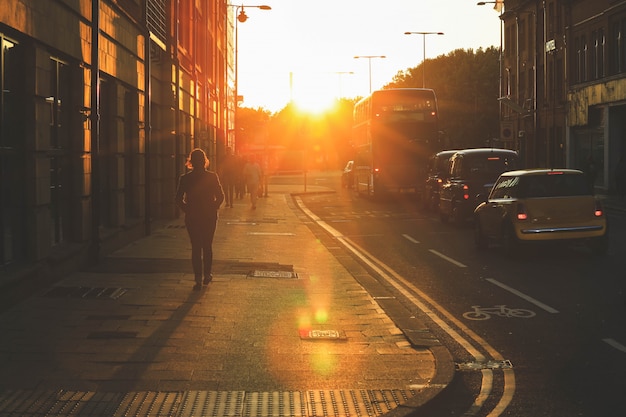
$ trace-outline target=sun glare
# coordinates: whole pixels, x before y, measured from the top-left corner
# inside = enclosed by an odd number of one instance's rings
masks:
[[[294,101],[295,106],[302,112],[307,113],[318,115],[332,110],[336,103],[336,99],[335,98],[319,96],[309,96],[305,97],[296,98]]]

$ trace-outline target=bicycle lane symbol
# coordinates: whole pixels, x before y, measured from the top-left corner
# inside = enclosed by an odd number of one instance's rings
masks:
[[[497,305],[493,307],[481,307],[477,305],[472,306],[472,311],[463,313],[463,317],[470,320],[489,320],[493,315],[508,318],[530,318],[536,316],[536,314],[533,310],[509,308],[505,305]]]

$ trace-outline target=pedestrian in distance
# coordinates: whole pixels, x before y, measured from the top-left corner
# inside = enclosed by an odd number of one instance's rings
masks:
[[[220,168],[219,172],[219,176],[225,195],[225,199],[226,207],[232,208],[235,191],[236,182],[239,175],[236,157],[231,152],[230,147]]]
[[[218,175],[214,172],[208,170],[209,161],[204,151],[197,148],[191,151],[187,163],[187,167],[192,170],[180,176],[175,199],[176,204],[185,214],[185,224],[190,240],[192,248],[191,258],[195,281],[194,290],[200,290],[203,284],[208,285],[212,279],[212,267],[213,257],[212,246],[218,218],[218,210],[225,198],[224,193]]]
[[[235,157],[235,171],[236,175],[235,184],[235,195],[237,199],[243,199],[245,195],[246,187],[244,177],[244,169],[246,162],[244,158],[239,155]]]
[[[259,185],[262,178],[262,170],[256,158],[250,158],[246,163],[244,170],[244,177],[247,188],[247,190],[250,195],[250,199],[253,210],[256,209],[256,205],[259,194]]]

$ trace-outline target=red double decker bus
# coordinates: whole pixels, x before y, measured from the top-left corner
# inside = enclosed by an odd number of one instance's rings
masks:
[[[410,88],[378,90],[356,103],[354,108],[353,143],[355,152],[354,187],[358,193],[373,196],[380,196],[394,191],[399,192],[406,191],[420,193],[424,185],[429,156],[440,150],[437,101],[435,93],[432,89]]]

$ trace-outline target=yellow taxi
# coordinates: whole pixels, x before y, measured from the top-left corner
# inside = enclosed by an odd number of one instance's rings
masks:
[[[494,184],[487,198],[480,196],[482,201],[474,211],[474,238],[477,248],[482,249],[487,248],[491,242],[498,243],[511,253],[523,242],[569,241],[581,241],[587,243],[595,254],[605,254],[608,248],[608,228],[606,215],[599,200],[593,194],[589,179],[582,171],[571,169],[529,169],[504,172]]]

